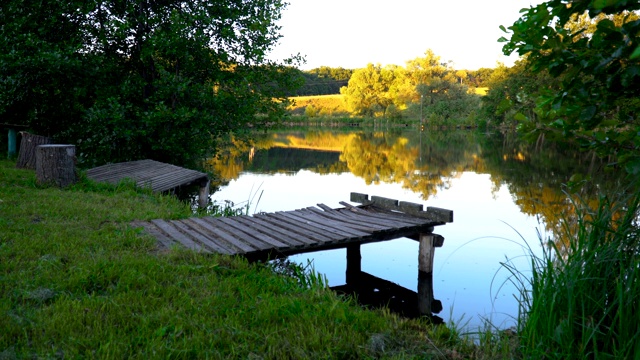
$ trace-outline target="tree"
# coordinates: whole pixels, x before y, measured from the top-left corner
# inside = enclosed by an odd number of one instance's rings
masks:
[[[268,61],[266,55],[280,37],[276,23],[286,4],[280,0],[223,0],[214,2],[199,0],[86,0],[24,2],[19,0],[6,0],[0,6],[0,76],[0,118],[27,125],[36,133],[55,137],[57,141],[76,143],[80,160],[88,164],[148,158],[180,164],[190,163],[205,156],[215,145],[215,139],[222,134],[257,126],[256,114],[270,121],[277,119],[284,109],[282,103],[286,89],[296,85],[299,79],[288,65],[296,62],[289,58],[284,65]]]
[[[551,0],[529,9],[509,28],[511,35],[510,39],[500,38],[507,43],[502,47],[505,54],[516,52],[522,56],[526,56],[532,71],[537,72],[546,70],[553,77],[562,79],[561,90],[542,92],[536,103],[536,113],[549,120],[542,129],[561,133],[577,142],[582,148],[593,149],[603,156],[614,154],[629,172],[636,173],[640,171],[640,123],[637,116],[640,103],[636,97],[640,90],[640,21],[635,11],[640,10],[640,2],[624,0],[571,1]],[[579,23],[585,21],[584,13],[588,15],[589,22],[586,26]]]
[[[393,68],[383,68],[379,65],[374,65],[370,63],[366,68],[355,70],[346,87],[342,87],[340,91],[344,96],[349,110],[357,115],[373,116],[377,113],[384,111],[392,102],[388,94],[389,89],[393,82],[394,77],[393,72]]]

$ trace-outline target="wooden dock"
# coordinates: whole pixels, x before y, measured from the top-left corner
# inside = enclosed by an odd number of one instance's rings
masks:
[[[330,249],[407,237],[418,240],[421,234],[431,234],[434,227],[453,221],[453,211],[429,207],[424,212],[421,205],[373,196],[370,200],[366,194],[351,193],[351,201],[363,205],[355,206],[342,202],[343,208],[333,209],[323,204],[298,210],[259,214],[248,216],[191,218],[179,220],[164,220],[160,219],[134,222],[133,226],[144,228],[145,232],[155,237],[161,246],[167,248],[181,246],[198,251],[245,256],[249,258],[259,258],[274,257]]]
[[[200,207],[204,207],[208,204],[209,190],[209,179],[208,174],[148,159],[135,161],[109,164],[90,169],[86,174],[88,178],[98,182],[105,182],[113,184],[117,184],[125,179],[129,179],[135,182],[137,187],[144,188],[149,188],[154,192],[163,192],[171,190],[181,186],[196,184],[200,185]]]

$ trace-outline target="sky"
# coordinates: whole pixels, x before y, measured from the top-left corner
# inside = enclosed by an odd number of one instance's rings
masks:
[[[505,34],[500,30],[499,25],[509,26],[518,19],[520,9],[543,2],[541,0],[321,0],[287,0],[290,4],[283,12],[279,23],[283,37],[269,56],[274,60],[280,60],[299,53],[306,57],[306,63],[300,66],[303,71],[323,66],[348,68],[352,69],[365,67],[369,63],[384,65],[394,64],[405,66],[407,61],[423,56],[427,49],[431,49],[444,61],[452,61],[455,69],[475,70],[482,67],[494,68],[499,61],[511,66],[518,56],[505,57],[501,52],[502,44],[496,41]]]

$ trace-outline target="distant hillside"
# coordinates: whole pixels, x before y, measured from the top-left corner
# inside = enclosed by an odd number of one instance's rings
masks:
[[[332,95],[303,96],[293,97],[289,99],[294,101],[294,104],[288,107],[288,111],[292,114],[299,115],[306,115],[311,117],[315,116],[348,115],[349,113],[346,108],[343,99],[343,95],[339,94]]]

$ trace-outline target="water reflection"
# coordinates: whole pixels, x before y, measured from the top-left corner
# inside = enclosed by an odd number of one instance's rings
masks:
[[[470,325],[478,325],[481,318],[490,318],[498,325],[510,326],[518,310],[514,297],[515,289],[508,284],[508,274],[501,272],[500,262],[513,261],[525,272],[529,265],[524,248],[538,249],[538,230],[545,238],[564,221],[570,223],[575,216],[571,202],[578,196],[593,203],[595,191],[618,187],[622,179],[601,171],[604,164],[591,154],[579,153],[570,148],[548,144],[529,145],[508,134],[486,134],[470,131],[430,132],[357,132],[343,133],[310,131],[262,134],[249,143],[235,141],[216,158],[208,161],[207,166],[222,179],[212,200],[231,200],[238,202],[251,197],[251,190],[260,187],[264,192],[259,204],[250,204],[251,212],[290,210],[322,203],[335,207],[352,191],[379,195],[414,202],[420,198],[428,205],[451,209],[457,213],[455,223],[444,226],[441,231],[448,241],[435,258],[434,279],[438,296],[455,320],[464,315],[473,318]],[[417,244],[411,240],[395,240],[390,242],[363,246],[362,270],[366,279],[383,279],[405,289],[418,289]],[[336,271],[336,264],[344,263],[345,251],[334,250],[294,257],[296,262],[306,263],[306,259],[313,258],[315,269],[326,274],[332,286],[347,285],[345,271]],[[388,284],[380,282],[376,291],[369,287],[368,294],[383,295]],[[577,173],[593,179],[588,183],[572,182],[572,176]]]

